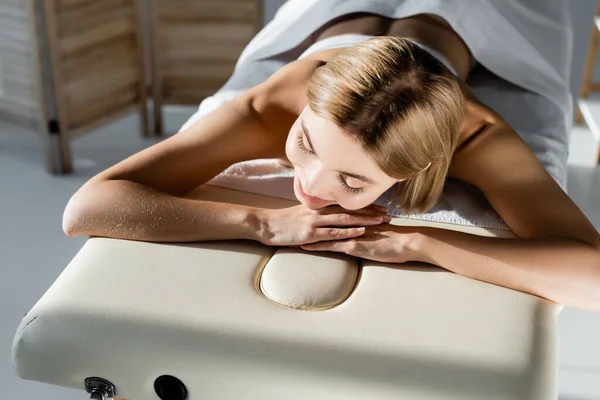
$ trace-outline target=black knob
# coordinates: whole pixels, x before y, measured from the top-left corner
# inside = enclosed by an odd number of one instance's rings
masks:
[[[154,388],[156,393],[161,400],[187,400],[187,390],[185,385],[180,380],[175,377],[167,375],[164,375],[157,378],[154,383]]]

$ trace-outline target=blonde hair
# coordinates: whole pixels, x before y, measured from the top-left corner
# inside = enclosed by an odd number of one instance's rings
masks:
[[[463,116],[463,96],[456,78],[440,61],[409,40],[396,37],[376,37],[343,50],[337,56],[315,71],[310,79],[308,89],[308,106],[318,115],[331,121],[357,139],[383,172],[394,179],[406,179],[400,187],[400,205],[405,213],[424,213],[434,205],[441,195],[452,157],[458,142],[459,131]]]

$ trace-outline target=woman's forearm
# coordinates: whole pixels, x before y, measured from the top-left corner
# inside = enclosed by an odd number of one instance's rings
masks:
[[[188,242],[214,240],[241,239],[258,240],[257,235],[258,225],[254,212],[255,208],[225,203],[201,201],[173,196],[134,182],[119,180],[110,180],[85,184],[70,200],[65,210],[63,218],[63,230],[70,236],[84,235],[109,237],[145,241],[172,242]]]
[[[564,305],[600,312],[600,251],[597,246],[567,239],[555,238],[523,239],[506,239],[483,237],[453,231],[431,228],[425,228],[419,231],[418,252],[422,257],[421,261],[429,262],[464,276],[536,295]]]

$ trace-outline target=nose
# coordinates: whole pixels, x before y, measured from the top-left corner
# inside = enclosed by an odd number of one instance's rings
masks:
[[[316,163],[312,163],[312,165],[305,169],[304,179],[302,183],[304,192],[309,195],[315,197],[328,200],[332,198],[329,191],[326,188],[324,176],[326,172]]]

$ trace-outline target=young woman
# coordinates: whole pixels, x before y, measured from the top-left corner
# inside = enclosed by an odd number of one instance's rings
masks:
[[[250,239],[274,246],[300,246],[309,251],[335,251],[393,264],[414,261],[428,262],[469,277],[537,295],[562,304],[600,311],[600,235],[543,167],[520,137],[498,114],[478,101],[465,83],[474,61],[464,42],[443,20],[428,14],[393,20],[370,14],[351,14],[326,25],[313,35],[314,46],[268,79],[212,112],[182,132],[131,157],[95,176],[73,196],[66,208],[63,225],[67,235],[90,235],[150,241],[174,242],[237,239]],[[370,205],[385,191],[400,181],[399,201],[406,212],[425,212],[438,200],[446,177],[458,178],[478,187],[518,239],[487,238],[435,228],[391,226],[383,209]],[[236,162],[275,157],[295,169],[295,192],[301,204],[281,211],[187,199],[184,195]]]

